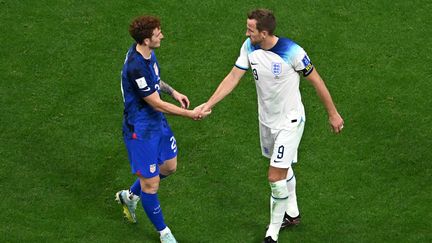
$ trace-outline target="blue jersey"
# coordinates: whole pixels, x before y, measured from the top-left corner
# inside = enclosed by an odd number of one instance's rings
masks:
[[[123,133],[125,136],[130,138],[134,133],[137,139],[151,138],[153,134],[161,132],[164,124],[166,121],[162,112],[156,110],[146,102],[143,98],[150,95],[155,92],[160,92],[159,82],[160,84],[159,66],[154,52],[151,52],[151,57],[147,61],[136,49],[136,44],[133,44],[127,54],[122,71],[121,86],[123,96],[124,106]]]

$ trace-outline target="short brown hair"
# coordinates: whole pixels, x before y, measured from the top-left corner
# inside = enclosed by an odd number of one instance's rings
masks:
[[[153,30],[157,28],[160,28],[160,20],[158,17],[152,16],[141,16],[134,19],[129,26],[129,32],[131,36],[138,44],[142,44],[145,38],[151,38],[153,34]]]
[[[251,11],[247,14],[248,18],[249,19],[253,19],[257,21],[256,25],[259,32],[266,30],[264,31],[268,31],[269,35],[273,35],[274,31],[276,28],[276,21],[275,16],[274,16],[272,11],[267,9],[256,9]]]

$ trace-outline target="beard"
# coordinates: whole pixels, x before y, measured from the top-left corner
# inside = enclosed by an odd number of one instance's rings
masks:
[[[256,45],[260,44],[261,42],[261,40],[254,39],[250,38],[251,44]]]

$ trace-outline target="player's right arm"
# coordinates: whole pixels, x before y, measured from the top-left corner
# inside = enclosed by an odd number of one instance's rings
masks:
[[[232,69],[219,85],[215,92],[213,94],[208,100],[202,107],[203,112],[204,111],[210,111],[213,106],[214,106],[220,101],[233,91],[233,90],[238,84],[240,80],[243,76],[245,74],[246,70],[238,68],[239,67],[235,66]]]
[[[250,45],[250,39],[246,39],[240,49],[240,54],[236,61],[235,65],[225,78],[223,80],[208,101],[202,105],[202,111],[210,111],[212,107],[216,105],[220,101],[233,91],[232,90],[238,85],[240,80],[249,68],[248,50],[247,46]],[[206,116],[202,116],[203,119]]]

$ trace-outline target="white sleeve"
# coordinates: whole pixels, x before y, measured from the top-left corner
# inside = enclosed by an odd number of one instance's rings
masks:
[[[249,60],[248,57],[247,44],[248,40],[246,40],[243,44],[240,50],[240,54],[236,61],[235,66],[239,68],[244,70],[248,70],[250,66]]]
[[[293,55],[292,64],[295,70],[299,72],[299,71],[303,72],[304,77],[305,76],[309,75],[312,71],[314,67],[307,54],[304,50],[304,49],[299,46],[298,47],[294,56]]]

